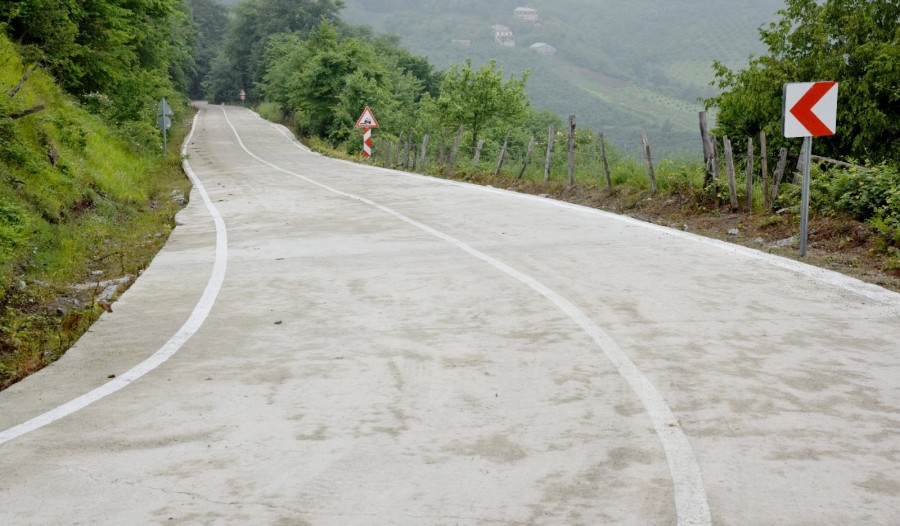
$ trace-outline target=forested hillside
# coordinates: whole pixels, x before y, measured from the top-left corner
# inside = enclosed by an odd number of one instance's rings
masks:
[[[702,0],[687,2],[660,2],[653,0],[539,0],[523,3],[512,0],[485,2],[475,0],[439,1],[394,0],[374,3],[361,0],[347,0],[343,18],[353,24],[369,24],[378,31],[390,31],[400,36],[402,45],[429,58],[441,69],[471,57],[477,66],[494,57],[507,74],[517,75],[526,70],[531,70],[527,90],[535,106],[566,115],[574,112],[584,126],[606,131],[616,145],[631,152],[640,144],[639,129],[647,129],[659,151],[687,150],[696,153],[696,114],[702,107],[700,99],[714,94],[709,84],[713,77],[712,63],[717,60],[733,68],[746,65],[749,55],[763,52],[756,28],[775,19],[775,11],[784,5],[780,0],[729,2]],[[491,27],[496,24],[507,25],[514,33],[515,47],[504,47],[495,42]],[[513,15],[518,5],[536,9],[540,23],[529,23]],[[537,41],[552,45],[558,52],[550,57],[540,56],[528,47]]]

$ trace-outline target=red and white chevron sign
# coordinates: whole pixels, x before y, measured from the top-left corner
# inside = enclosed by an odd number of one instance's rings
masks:
[[[838,96],[838,83],[831,81],[825,82],[791,83],[784,85],[783,133],[785,138],[830,136],[835,134]]]
[[[371,135],[372,133],[371,128],[364,128],[364,134],[363,157],[371,157],[372,153],[372,142]]]

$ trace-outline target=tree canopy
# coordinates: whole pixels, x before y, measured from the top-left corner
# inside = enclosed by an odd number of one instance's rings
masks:
[[[194,66],[194,47],[197,31],[190,18],[190,8],[187,2],[180,0],[122,0],[114,2],[95,0],[7,0],[0,4],[0,25],[17,45],[27,61],[38,64],[52,75],[65,90],[81,99],[89,109],[120,125],[129,124],[129,135],[151,140],[154,134],[153,121],[154,109],[159,98],[165,96],[174,99],[187,92]]]
[[[234,100],[242,88],[251,100],[260,100],[255,86],[263,80],[266,67],[265,57],[269,39],[272,35],[297,33],[305,38],[324,19],[338,24],[338,13],[343,6],[341,0],[247,0],[237,5],[235,16],[225,35],[221,51],[211,64],[211,70],[206,83],[207,96],[214,102]]]
[[[759,31],[768,51],[765,55],[752,59],[746,69],[735,71],[716,63],[716,83],[723,93],[707,100],[707,106],[719,109],[717,120],[720,133],[732,136],[753,136],[763,129],[776,144],[781,143],[782,87],[785,83],[827,80],[839,81],[838,128],[836,136],[817,140],[816,150],[826,155],[878,162],[900,160],[900,19],[900,2],[893,0],[787,0],[785,9],[779,11],[780,19]]]
[[[493,127],[507,128],[524,124],[530,105],[525,89],[528,73],[523,74],[520,79],[512,78],[504,82],[502,69],[497,68],[496,62],[492,60],[477,70],[473,70],[471,61],[467,60],[463,64],[452,66],[447,73],[441,86],[441,93],[430,110],[436,112],[440,122],[446,125],[455,125],[464,124],[471,135],[473,147],[485,129]]]

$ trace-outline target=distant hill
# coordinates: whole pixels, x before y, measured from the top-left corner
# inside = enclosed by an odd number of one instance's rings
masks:
[[[749,55],[765,51],[758,39],[757,27],[775,19],[775,12],[784,5],[780,0],[731,1],[707,0],[532,0],[525,4],[507,0],[487,2],[480,0],[385,0],[375,3],[362,0],[346,0],[342,16],[348,23],[369,25],[378,32],[391,32],[400,36],[405,47],[427,57],[441,69],[470,57],[477,65],[495,57],[508,75],[531,70],[528,89],[534,105],[566,115],[576,113],[580,127],[603,128],[618,147],[631,151],[637,147],[640,128],[647,129],[657,151],[697,150],[697,112],[702,108],[697,99],[711,95],[712,62],[717,59],[732,67],[744,65]],[[516,47],[504,47],[495,43],[492,25],[507,25],[514,33]],[[539,23],[530,23],[514,15],[519,6],[536,9]],[[528,47],[537,42],[549,44],[558,51],[552,56],[541,56]]]
[[[669,0],[530,0],[521,4],[516,0],[382,0],[376,3],[364,0],[346,0],[340,17],[350,24],[369,26],[378,33],[394,33],[401,37],[402,45],[414,53],[428,57],[441,70],[470,58],[476,66],[495,58],[507,75],[517,75],[529,69],[528,91],[534,106],[566,115],[577,114],[579,126],[603,130],[615,146],[626,152],[638,151],[640,129],[648,130],[654,150],[659,153],[689,152],[698,156],[697,112],[703,108],[698,100],[715,94],[709,84],[713,78],[712,63],[716,59],[733,68],[745,66],[751,54],[760,55],[765,49],[759,41],[758,27],[776,19],[775,12],[784,6],[782,0]],[[514,34],[515,47],[496,44],[493,25],[508,26]],[[537,23],[515,16],[518,7],[536,10]],[[553,47],[556,53],[544,56],[529,47],[539,42]],[[236,5],[239,0],[218,0],[221,4]]]

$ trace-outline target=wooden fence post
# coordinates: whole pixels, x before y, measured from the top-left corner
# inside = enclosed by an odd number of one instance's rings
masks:
[[[402,131],[395,144],[395,156],[392,160],[392,168],[400,165],[402,153]]]
[[[412,151],[413,129],[409,129],[407,136],[406,145],[404,157],[404,161],[403,165],[405,169],[410,167],[410,158]]]
[[[748,212],[752,213],[752,201],[753,187],[754,149],[753,140],[751,136],[748,138],[747,159],[747,180],[746,184],[747,198],[747,208]]]
[[[717,207],[718,205],[718,181],[720,176],[719,165],[718,145],[717,138],[711,134],[709,136],[710,141],[709,145],[710,149],[710,162],[712,166],[712,174],[713,178],[712,182],[713,194]]]
[[[723,146],[729,185],[729,189],[730,205],[733,210],[737,210],[739,205],[738,203],[736,191],[736,180],[732,146],[730,140],[727,136],[723,136]]]
[[[426,163],[427,155],[427,150],[428,144],[430,140],[430,134],[425,134],[423,138],[421,149],[421,157],[420,162],[421,170],[425,171],[427,167]]]
[[[400,131],[400,138],[402,151],[399,157],[398,162],[401,168],[405,170],[409,164],[409,142],[408,135],[404,132]]]
[[[544,181],[545,183],[549,182],[550,176],[550,171],[552,159],[552,153],[555,137],[555,130],[552,124],[548,128],[548,137],[546,157],[544,175]]]
[[[606,178],[607,188],[612,188],[611,172],[610,171],[606,150],[605,137],[603,132],[598,132],[599,138],[599,142],[600,154],[603,165],[605,176]]]
[[[801,149],[798,157],[798,161],[796,166],[796,170],[793,175],[793,183],[798,185],[802,183],[802,175],[804,172],[804,162],[806,150],[806,141],[804,141],[801,146]]]
[[[761,166],[761,172],[764,201],[764,207],[767,211],[770,207],[770,199],[769,190],[768,171],[767,146],[765,130],[760,132]]]
[[[535,143],[535,139],[532,134],[527,149],[525,158],[521,168],[516,178],[517,179],[521,179],[531,159]]]
[[[576,119],[576,115],[569,115],[568,158],[568,170],[569,186],[572,187],[575,185],[575,180],[574,176],[575,170],[575,141]]]
[[[464,125],[462,123],[458,129],[450,155],[448,166],[449,170],[452,171],[454,167],[456,157],[458,153],[459,148],[461,139],[464,129]]]
[[[701,111],[699,114],[699,122],[701,137],[703,144],[703,151],[705,167],[705,173],[703,185],[704,188],[708,188],[713,181],[714,177],[712,166],[712,161],[713,155],[709,138],[707,120],[705,111]]]
[[[501,168],[504,161],[505,155],[507,151],[508,143],[510,132],[508,131],[505,138],[499,157],[493,176],[496,177],[499,173]]]
[[[779,155],[779,159],[777,163],[775,171],[773,174],[774,182],[772,194],[772,203],[777,198],[779,189],[786,167],[788,152],[788,148],[781,148]]]
[[[652,160],[649,140],[646,131],[642,130],[641,133],[645,157],[647,171],[650,182],[650,186],[651,194],[655,195],[657,188],[654,170]]]
[[[40,64],[39,62],[28,69],[24,75],[12,89],[6,94],[9,99],[13,99],[19,91],[24,85],[32,74],[36,71]]]
[[[484,140],[480,139],[477,143],[473,158],[473,168],[477,168],[481,156],[482,150],[484,144]]]

